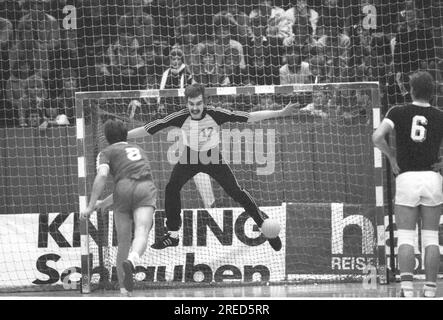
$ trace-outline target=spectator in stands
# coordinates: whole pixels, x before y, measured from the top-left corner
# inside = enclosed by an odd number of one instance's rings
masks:
[[[62,46],[63,60],[64,60],[63,65],[65,67],[73,67],[73,68],[78,66],[79,51],[77,34],[77,30],[73,29],[68,29],[63,31],[63,42]]]
[[[219,24],[214,26],[215,30],[215,37],[213,41],[210,40],[199,43],[196,47],[196,51],[201,52],[205,46],[206,47],[213,46],[218,65],[221,66],[223,63],[223,55],[225,51],[229,48],[234,48],[239,52],[240,58],[240,67],[243,71],[246,67],[246,64],[243,50],[243,46],[237,41],[233,39],[234,37],[231,31],[231,27],[230,22],[228,17],[222,16],[217,20]]]
[[[284,51],[283,39],[275,36],[269,36],[266,34],[267,24],[267,19],[265,15],[261,15],[254,17],[251,21],[251,25],[254,36],[249,39],[247,48],[248,48],[247,58],[248,62],[248,70],[245,72],[250,75],[253,82],[257,84],[275,85],[279,84],[279,68],[283,65],[282,58]]]
[[[329,103],[327,93],[324,91],[316,91],[313,93],[313,97],[312,102],[307,105],[299,110],[300,114],[306,114],[311,115],[316,117],[320,117],[323,119],[327,119],[329,116]]]
[[[345,35],[349,35],[349,29],[353,18],[352,5],[352,1],[346,0],[322,0],[317,2],[312,8],[318,13],[320,19],[324,21],[333,18],[334,22],[339,30],[338,32]],[[320,2],[320,5],[317,3]],[[329,23],[326,24],[330,25]]]
[[[6,85],[6,98],[9,104],[10,109],[6,112],[14,118],[19,119],[19,123],[22,127],[26,125],[26,118],[23,107],[22,108],[24,92],[23,94],[24,83],[27,79],[36,74],[40,77],[41,73],[39,67],[40,61],[35,59],[34,55],[37,43],[33,41],[23,41],[17,43],[11,51],[10,56],[10,76]]]
[[[309,70],[309,63],[302,61],[301,53],[301,49],[293,47],[288,47],[286,51],[285,58],[287,63],[280,68],[280,84],[284,85],[287,84],[303,84],[310,83],[311,78],[311,74]]]
[[[61,113],[59,108],[56,103],[47,103],[47,104],[44,109],[44,112],[40,114],[41,118],[41,122],[39,126],[39,129],[46,129],[50,127],[59,126],[69,125],[70,123],[69,119],[68,118],[65,114]]]
[[[414,6],[412,2],[407,2],[404,14],[404,23],[399,24],[400,29],[393,40],[394,52],[394,63],[396,82],[403,97],[403,99],[408,101],[411,99],[409,93],[409,75],[419,70],[423,70],[428,71],[435,70],[435,62],[436,54],[434,46],[434,39],[431,29],[426,29],[418,23]]]
[[[54,50],[59,48],[61,44],[61,37],[60,28],[57,20],[52,16],[46,13],[45,12],[45,0],[26,0],[24,3],[24,7],[27,12],[20,20],[17,27],[17,31],[19,39],[36,40],[39,44],[40,50]]]
[[[186,5],[183,5],[183,0],[175,0],[172,10],[173,12],[173,23],[174,35],[177,39],[181,33],[181,28],[188,25],[192,25],[196,26],[197,25],[197,19],[201,19],[204,17],[197,16],[195,11],[197,10],[196,5],[193,1],[187,1]],[[200,21],[198,24],[199,25],[202,23]]]
[[[348,64],[348,51],[350,44],[350,38],[342,32],[338,24],[338,19],[335,17],[330,17],[326,18],[321,15],[317,28],[317,32],[313,40],[312,46],[316,47],[318,51],[324,54],[326,58],[326,62],[330,70],[329,73],[333,81],[338,81],[340,76],[340,68],[347,68]]]
[[[282,39],[284,45],[289,38],[295,39],[295,35],[293,33],[293,23],[291,19],[282,14],[283,15],[278,15],[268,20],[267,36],[272,37],[276,37]]]
[[[40,111],[40,115],[45,113],[45,108],[47,105],[48,93],[44,83],[43,79],[37,75],[33,75],[22,82],[22,93],[23,93],[19,107],[19,122],[20,126],[27,126],[31,120],[30,117],[30,111],[36,109]],[[27,123],[23,121],[23,117],[27,117]]]
[[[207,87],[212,87],[225,86],[229,85],[229,78],[224,74],[223,70],[222,65],[218,64],[215,53],[213,45],[208,45],[203,48],[199,53],[197,65],[194,65],[192,69],[193,77],[193,82],[203,84]]]
[[[219,64],[216,57],[214,46],[208,45],[201,50],[198,55],[197,64],[193,66],[192,70],[193,76],[193,83],[199,83],[204,85],[207,87],[215,87],[228,86],[230,85],[229,78],[225,73],[225,70],[222,65]],[[223,107],[221,106],[227,107],[224,103],[228,102],[230,99],[224,96],[212,96],[208,98],[208,103],[216,107]]]
[[[352,70],[369,68],[371,65],[370,59],[372,51],[371,45],[372,37],[369,29],[365,28],[361,23],[350,28],[350,43],[349,52],[348,67]],[[352,77],[351,81],[361,81],[353,77]],[[353,75],[356,75],[355,71]]]
[[[186,25],[176,29],[176,36],[175,43],[172,49],[179,49],[183,52],[186,65],[190,66],[195,63],[196,47],[198,43],[197,28],[192,25]]]
[[[292,7],[286,10],[285,16],[289,18],[295,26],[299,26],[305,28],[306,28],[310,31],[309,34],[301,32],[298,34],[312,35],[315,31],[319,16],[318,12],[312,9],[308,4],[308,0],[297,0],[296,4]]]
[[[170,67],[163,73],[160,84],[160,89],[183,89],[192,83],[192,76],[184,60],[184,56],[183,52],[179,49],[173,49],[170,53]],[[159,107],[158,112],[163,115],[164,114],[168,114],[177,110],[181,103],[179,98],[158,98]]]
[[[310,82],[315,84],[320,83],[326,83],[330,82],[330,81],[327,74],[327,68],[326,61],[324,57],[325,56],[317,55],[313,55],[309,60],[309,68],[311,76],[311,80]]]
[[[65,114],[69,120],[69,122],[74,123],[75,115],[75,93],[78,89],[79,85],[78,80],[78,74],[74,71],[68,68],[63,70],[62,75],[62,87],[60,92],[57,96],[54,102],[55,102],[51,107],[57,109],[57,114]],[[51,114],[55,111],[51,111],[50,114]]]
[[[153,42],[154,28],[154,21],[152,16],[144,12],[144,4],[143,0],[126,0],[126,11],[124,15],[120,18],[118,23],[120,27],[126,28],[128,33],[133,33],[137,38],[141,46],[149,45]]]
[[[163,55],[163,53],[159,52],[159,48],[156,48],[156,44],[152,44],[152,45],[145,47],[143,53],[144,59],[146,66],[146,73],[150,79],[149,84],[156,88],[159,86],[160,80],[165,68],[169,63],[168,58]]]
[[[0,16],[1,18],[9,20],[12,24],[14,29],[16,28],[19,20],[23,15],[20,2],[16,0],[4,0],[0,1]]]
[[[292,24],[292,33],[290,37],[286,38],[283,42],[285,46],[294,46],[307,47],[309,50],[309,46],[311,42],[311,39],[313,35],[312,28],[305,19],[304,21],[301,19],[296,22]]]
[[[241,43],[243,45],[247,44],[247,41],[250,36],[252,36],[252,31],[250,25],[250,20],[248,15],[244,12],[240,10],[240,6],[244,5],[244,1],[232,0],[227,0],[226,6],[226,10],[222,10],[222,11],[214,15],[213,21],[213,25],[219,25],[222,17],[225,17],[229,19],[231,27],[235,36],[234,39]]]
[[[250,48],[249,60],[249,64],[248,68],[246,72],[247,80],[251,85],[276,85],[280,84],[280,72],[279,74],[280,64],[273,64],[272,54],[270,54],[270,50],[268,46],[254,46]]]
[[[78,0],[77,21],[77,35],[79,51],[79,69],[82,80],[81,85],[83,91],[96,90],[101,86],[101,74],[96,74],[95,69],[104,64],[104,59],[106,51],[115,39],[117,32],[117,16],[114,6],[107,7],[105,3],[111,0]]]
[[[249,18],[252,19],[259,17],[264,17],[267,21],[277,16],[281,16],[285,14],[285,12],[282,8],[275,6],[273,6],[273,2],[269,0],[260,0],[259,2],[258,0],[258,5],[254,5],[249,15]]]
[[[12,24],[9,20],[4,18],[0,18],[0,48],[3,49],[7,47],[10,43],[10,42],[13,38],[14,29]]]
[[[12,45],[9,54],[9,59],[11,68],[14,68],[15,63],[19,61],[19,57],[26,55],[28,61],[32,61],[34,71],[44,78],[48,80],[50,72],[50,52],[42,47],[42,43],[36,40],[31,37],[26,37],[26,32],[19,34],[16,40]],[[28,31],[32,31],[32,25],[28,20],[25,24],[29,26]]]
[[[111,74],[113,88],[116,90],[120,87],[120,90],[138,90],[144,85],[144,81],[146,77],[146,72],[145,63],[140,54],[139,55],[140,44],[136,36],[130,34],[120,33],[116,42],[110,46],[108,50],[109,66],[109,70]]]
[[[370,81],[378,81],[380,85],[380,92],[383,109],[382,114],[385,114],[391,106],[402,100],[401,93],[396,83],[393,63],[393,57],[390,43],[391,39],[387,36],[381,35],[371,39],[371,66]]]
[[[245,84],[244,74],[240,67],[240,62],[241,62],[239,53],[236,49],[228,48],[224,53],[224,61],[223,59],[224,72],[229,79],[230,85],[235,86],[240,86]]]
[[[33,107],[33,108],[26,111],[26,117],[27,121],[24,125],[20,125],[23,127],[27,126],[34,127],[38,127],[42,124],[43,120],[43,110],[36,107]]]
[[[10,78],[9,61],[9,51],[11,46],[11,42],[13,34],[13,25],[9,20],[4,18],[0,18],[0,119],[7,119],[12,116],[10,113],[10,106],[4,106],[2,101],[5,101],[4,91],[6,87],[6,81]],[[8,112],[5,111],[8,110]]]
[[[170,63],[170,67],[163,73],[160,85],[160,89],[168,89],[177,88],[184,89],[188,85],[192,83],[192,76],[189,71],[188,66],[185,64],[183,52],[179,49],[173,49],[170,53],[170,57],[169,59]]]

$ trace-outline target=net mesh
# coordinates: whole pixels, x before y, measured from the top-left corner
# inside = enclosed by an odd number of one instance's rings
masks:
[[[211,87],[366,81],[379,81],[383,114],[390,106],[408,101],[408,73],[417,70],[429,70],[437,81],[442,82],[442,1],[321,0],[295,1],[139,0],[0,0],[0,162],[3,168],[0,177],[0,211],[5,235],[0,256],[8,267],[0,281],[0,289],[35,287],[41,290],[61,283],[68,269],[80,266],[76,258],[80,253],[80,237],[78,227],[77,144],[74,92],[103,91],[183,88],[186,84],[197,81]],[[257,168],[243,163],[235,174],[264,206],[280,205],[281,201],[371,203],[364,195],[365,174],[360,171],[361,155],[342,146],[359,142],[354,134],[356,109],[346,107],[330,111],[340,115],[335,122],[329,117],[330,124],[307,120],[295,127],[287,122],[269,121],[262,129],[274,129],[278,123],[283,133],[276,131],[280,164],[273,178],[254,177]],[[175,110],[181,101],[179,97],[162,95],[139,100],[143,108],[128,107],[131,99],[102,99],[85,103],[110,103],[115,106],[100,109],[129,118],[134,109],[133,125],[161,117]],[[304,106],[313,101],[312,93],[296,98],[292,94],[282,97],[274,94],[233,97],[212,95],[211,104],[248,111],[277,107],[297,100]],[[210,187],[204,177],[192,181],[184,190],[188,208],[208,207],[218,200],[224,206],[235,206],[213,182]],[[332,106],[348,106],[347,99],[367,99],[354,93],[331,98]],[[166,151],[157,143],[146,145],[160,164]],[[167,181],[170,167],[162,164],[155,168],[160,181]],[[440,84],[437,88],[434,105],[442,107],[443,88]],[[294,131],[312,144],[299,143],[287,133]],[[328,164],[343,176],[349,175],[346,181],[331,174]],[[283,179],[290,182],[294,189],[282,188],[278,184]],[[88,129],[97,134],[94,139],[100,141],[100,128]],[[85,107],[85,114],[99,109]],[[356,164],[352,166],[342,166],[343,161]],[[315,166],[308,163],[315,155]],[[107,116],[101,113],[93,119]],[[287,148],[291,144],[299,149]]]
[[[246,87],[252,93],[226,95],[230,92],[240,92],[246,88],[215,89],[208,92],[208,101],[232,100],[233,105],[240,106],[249,103],[259,103],[259,109],[279,109],[290,103],[300,103],[295,115],[282,119],[272,119],[256,124],[224,124],[221,132],[241,132],[243,140],[230,139],[230,165],[240,185],[249,191],[264,212],[279,220],[285,230],[281,235],[285,249],[276,253],[263,239],[254,224],[216,182],[204,174],[190,180],[181,191],[182,209],[183,225],[179,232],[181,241],[179,247],[162,250],[148,249],[137,272],[138,285],[194,285],[268,282],[283,283],[290,281],[361,281],[366,264],[377,266],[377,259],[374,164],[367,159],[373,159],[373,148],[370,141],[373,126],[372,111],[378,100],[378,85],[373,83],[336,84],[315,86],[257,87]],[[95,171],[95,158],[99,151],[107,145],[102,132],[104,122],[109,118],[123,120],[131,129],[156,119],[147,108],[132,109],[142,91],[94,93],[94,98],[88,98],[88,93],[80,94],[83,104],[90,112],[85,116],[87,161],[88,166],[87,185],[89,194]],[[149,245],[165,233],[164,192],[173,164],[167,155],[174,143],[168,136],[173,129],[168,129],[136,142],[147,152],[153,171],[154,180],[160,191],[154,227],[150,235]],[[94,267],[92,283],[96,285],[105,267],[103,279],[116,281],[115,263],[117,246],[113,224],[113,209],[103,216],[99,215],[90,227],[94,234],[89,247]],[[111,193],[113,185],[110,181],[105,192],[107,196]],[[181,95],[177,90],[163,95]],[[256,162],[263,157],[266,162]],[[177,110],[186,106],[176,105]],[[308,98],[312,103],[304,103]]]

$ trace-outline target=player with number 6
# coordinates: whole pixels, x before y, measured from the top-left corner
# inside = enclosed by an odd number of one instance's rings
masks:
[[[434,297],[436,292],[436,284],[440,261],[439,236],[438,232],[441,210],[441,206],[443,202],[442,177],[439,171],[439,151],[443,136],[443,112],[430,105],[434,91],[434,80],[428,72],[417,72],[411,76],[410,81],[412,104],[391,108],[373,135],[373,142],[389,159],[393,172],[396,177],[395,210],[395,221],[397,226],[398,248],[398,257],[401,281],[401,297],[414,297],[413,278],[415,263],[414,251],[417,221],[421,215],[422,239],[422,244],[425,249],[425,258],[424,262],[426,277],[423,292],[424,297]],[[388,145],[385,136],[395,130],[396,140],[396,151]]]

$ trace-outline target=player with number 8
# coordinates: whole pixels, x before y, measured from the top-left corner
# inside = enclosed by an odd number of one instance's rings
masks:
[[[117,120],[108,120],[104,126],[104,133],[109,145],[97,155],[97,174],[94,182],[88,207],[80,213],[80,219],[87,219],[95,209],[106,208],[114,202],[114,218],[116,227],[118,244],[117,261],[117,274],[122,295],[133,291],[133,273],[147,247],[148,236],[153,223],[153,216],[156,206],[157,190],[152,180],[150,164],[145,153],[139,146],[126,143],[128,131],[122,122]],[[114,177],[114,193],[102,201],[97,201],[104,189],[109,172]],[[134,238],[132,242],[132,249],[129,253],[131,247],[132,227],[134,222]]]

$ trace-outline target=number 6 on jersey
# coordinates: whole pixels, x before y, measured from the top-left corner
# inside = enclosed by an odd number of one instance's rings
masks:
[[[427,125],[428,121],[427,120],[424,116],[417,115],[413,117],[412,122],[411,130],[411,134],[410,136],[413,141],[418,142],[423,142],[426,138],[426,128],[422,125]]]

